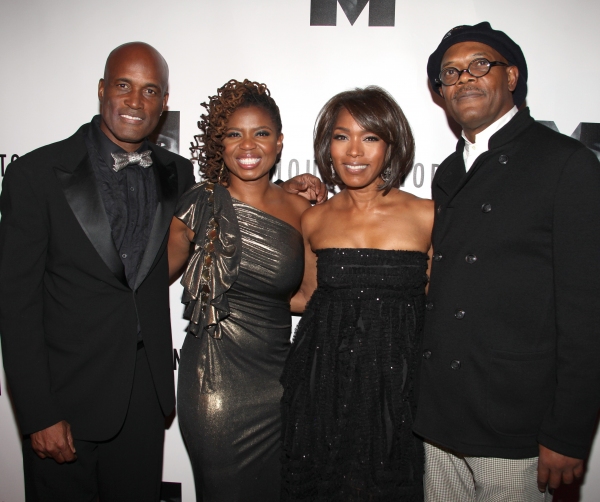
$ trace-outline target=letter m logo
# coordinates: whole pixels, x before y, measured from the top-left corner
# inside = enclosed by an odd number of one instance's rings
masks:
[[[311,0],[310,26],[336,26],[337,3],[339,3],[343,10],[351,25],[353,25],[367,4],[370,3],[369,10],[369,26],[395,26],[395,0]]]

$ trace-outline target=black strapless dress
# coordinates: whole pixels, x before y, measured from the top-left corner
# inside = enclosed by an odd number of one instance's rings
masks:
[[[366,249],[323,249],[318,252],[318,287],[310,301],[299,325],[282,378],[284,393],[282,400],[283,426],[282,483],[282,500],[341,501],[423,501],[423,456],[421,442],[411,433],[415,410],[414,381],[423,326],[427,261],[427,255],[421,252]]]

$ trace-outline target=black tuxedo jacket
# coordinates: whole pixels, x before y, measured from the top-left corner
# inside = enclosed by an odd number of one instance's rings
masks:
[[[464,140],[460,140],[456,151],[441,164],[434,178],[432,190],[437,210],[432,239],[434,252],[426,316],[417,417],[414,430],[427,439],[467,455],[510,458],[522,458],[538,456],[538,443],[570,457],[584,458],[590,446],[600,402],[600,165],[594,154],[582,144],[533,121],[526,108],[489,139],[489,151],[481,155],[466,174],[463,158]]]
[[[84,140],[89,124],[85,124],[69,139],[40,148],[18,159],[7,168],[0,197],[0,332],[5,370],[14,401],[18,421],[23,435],[38,431],[64,419],[70,422],[75,439],[100,441],[115,436],[124,421],[132,386],[136,353],[138,317],[156,390],[163,412],[168,415],[174,407],[174,390],[168,283],[167,241],[169,227],[178,197],[195,182],[190,161],[151,144],[159,202],[148,244],[140,264],[135,288],[127,286],[123,266],[112,239],[110,227],[97,186]]]

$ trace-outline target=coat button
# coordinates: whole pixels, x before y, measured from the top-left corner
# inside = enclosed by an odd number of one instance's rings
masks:
[[[425,306],[427,310],[431,311],[434,307],[434,306],[433,302],[427,302]]]
[[[472,264],[476,262],[477,260],[477,259],[476,255],[472,254],[468,254],[467,256],[466,254],[465,260],[467,263]]]
[[[464,310],[457,310],[455,313],[455,318],[459,320],[461,320],[465,317],[466,313]]]
[[[460,361],[456,360],[453,360],[450,365],[450,367],[452,370],[456,370],[460,369],[461,365]]]
[[[442,206],[440,205],[438,205],[436,212],[437,210],[437,214],[440,214],[442,210]]]
[[[442,257],[442,254],[438,252],[435,252],[433,256],[433,260],[437,262],[441,261]]]
[[[481,210],[483,213],[487,213],[491,212],[492,208],[491,204],[487,203],[485,203],[481,206]]]
[[[424,359],[428,359],[430,358],[432,354],[430,350],[424,350],[423,354],[422,355]]]
[[[500,164],[506,165],[508,162],[508,156],[503,154],[499,156],[498,160]]]

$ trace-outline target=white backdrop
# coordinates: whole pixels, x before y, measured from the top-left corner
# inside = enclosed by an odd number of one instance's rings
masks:
[[[595,0],[464,0],[396,1],[394,27],[368,26],[369,4],[352,26],[338,4],[336,26],[310,26],[311,0],[186,0],[166,2],[155,0],[107,0],[100,2],[57,0],[2,0],[0,7],[0,67],[2,72],[0,100],[0,160],[6,165],[13,154],[21,155],[39,146],[65,138],[98,112],[96,90],[108,52],[121,43],[140,39],[153,45],[164,55],[170,66],[170,109],[181,111],[181,154],[186,156],[204,100],[230,78],[255,80],[267,83],[282,112],[285,138],[280,177],[312,169],[312,129],[317,112],[331,95],[354,86],[381,85],[395,96],[410,121],[416,138],[416,173],[408,175],[406,190],[428,198],[433,165],[441,162],[455,148],[455,140],[444,111],[428,89],[425,61],[450,27],[487,20],[510,35],[522,47],[530,67],[528,103],[536,119],[554,121],[560,131],[570,136],[580,122],[600,123],[600,99],[596,84],[600,79],[600,66],[595,61],[600,35],[596,25],[600,15],[600,3]],[[19,439],[6,390],[4,373],[0,365],[0,502],[24,501]],[[190,465],[175,421],[167,432],[163,480],[182,484],[184,502],[195,501]],[[600,501],[600,444],[595,445],[581,492],[581,502]],[[180,286],[171,289],[174,347],[181,347],[185,324],[181,319]]]

